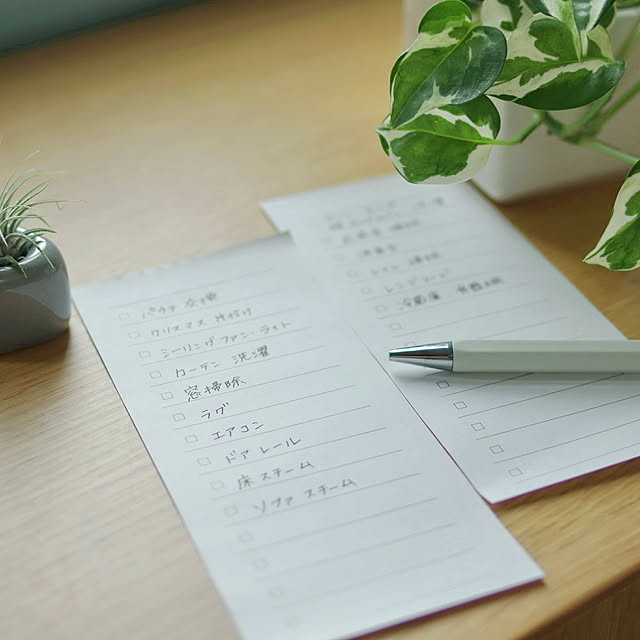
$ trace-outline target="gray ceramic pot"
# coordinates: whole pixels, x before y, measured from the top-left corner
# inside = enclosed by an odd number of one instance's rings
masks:
[[[38,243],[53,265],[53,269],[39,251],[34,248],[19,262],[27,276],[14,266],[0,266],[0,353],[4,353],[52,339],[67,329],[71,310],[71,302],[69,281],[65,263],[59,250],[49,239],[41,238]]]

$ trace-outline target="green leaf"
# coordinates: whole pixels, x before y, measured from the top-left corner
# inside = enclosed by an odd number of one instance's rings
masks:
[[[481,14],[481,20],[484,25],[496,27],[500,29],[507,38],[516,28],[520,22],[531,17],[532,13],[528,6],[521,0],[486,0],[482,3]]]
[[[452,105],[421,115],[405,125],[394,127],[388,117],[377,129],[383,148],[400,174],[407,180],[414,183],[448,183],[459,182],[469,179],[485,165],[493,143],[500,129],[500,117],[493,103],[485,96],[480,96],[474,100],[461,105]]]
[[[640,161],[633,166],[621,188],[615,201],[611,218],[603,234],[595,248],[585,259],[587,263],[600,265],[612,270],[631,270],[640,266]]]
[[[622,77],[625,67],[624,61],[613,61],[610,39],[604,28],[597,26],[588,35],[587,54],[580,61],[569,26],[555,19],[535,14],[530,19],[521,23],[509,38],[509,52],[501,74],[487,93],[505,100],[510,100],[531,108],[543,110],[558,110],[574,108],[589,104],[612,89]]]
[[[497,28],[483,26],[472,22],[470,9],[461,0],[444,0],[427,11],[420,24],[418,38],[392,68],[392,99],[390,116],[393,127],[398,127],[432,110],[443,106],[468,102],[483,94],[499,75],[506,56],[506,40]]]
[[[396,61],[393,66],[390,75],[390,93],[393,89],[393,85],[398,68],[403,59],[408,55],[406,50]]]
[[[613,4],[613,0],[525,0],[532,11],[541,13],[559,20],[569,27],[575,40],[577,52],[580,58],[587,50],[587,33],[600,23],[603,16]]]

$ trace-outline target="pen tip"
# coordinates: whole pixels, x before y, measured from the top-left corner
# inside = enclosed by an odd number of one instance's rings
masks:
[[[417,365],[438,369],[451,370],[453,353],[451,342],[446,342],[399,348],[389,350],[389,361]]]

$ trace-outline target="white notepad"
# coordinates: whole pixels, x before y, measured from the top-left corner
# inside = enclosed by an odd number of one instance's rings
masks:
[[[74,301],[119,392],[218,589],[246,640],[326,640],[352,637],[533,581],[542,577],[541,570],[491,512],[352,330],[341,322],[344,310],[330,305],[301,263],[291,239],[285,235],[74,290]]]
[[[357,333],[376,356],[426,423],[481,493],[494,503],[626,460],[640,455],[640,375],[521,375],[447,374],[387,361],[390,348],[462,338],[602,338],[624,338],[616,328],[470,185],[415,186],[393,175],[280,198],[262,206],[280,230],[289,230],[328,293],[340,303]]]

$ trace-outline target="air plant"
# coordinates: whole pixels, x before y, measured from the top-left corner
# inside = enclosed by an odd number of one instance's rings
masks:
[[[42,206],[55,204],[59,209],[64,201],[53,199],[43,199],[41,196],[53,178],[40,171],[30,170],[23,172],[15,170],[7,180],[0,194],[0,268],[7,267],[19,269],[26,279],[27,275],[21,264],[22,260],[34,250],[39,252],[52,268],[54,267],[43,248],[41,239],[43,235],[55,233],[45,218],[37,212]]]

